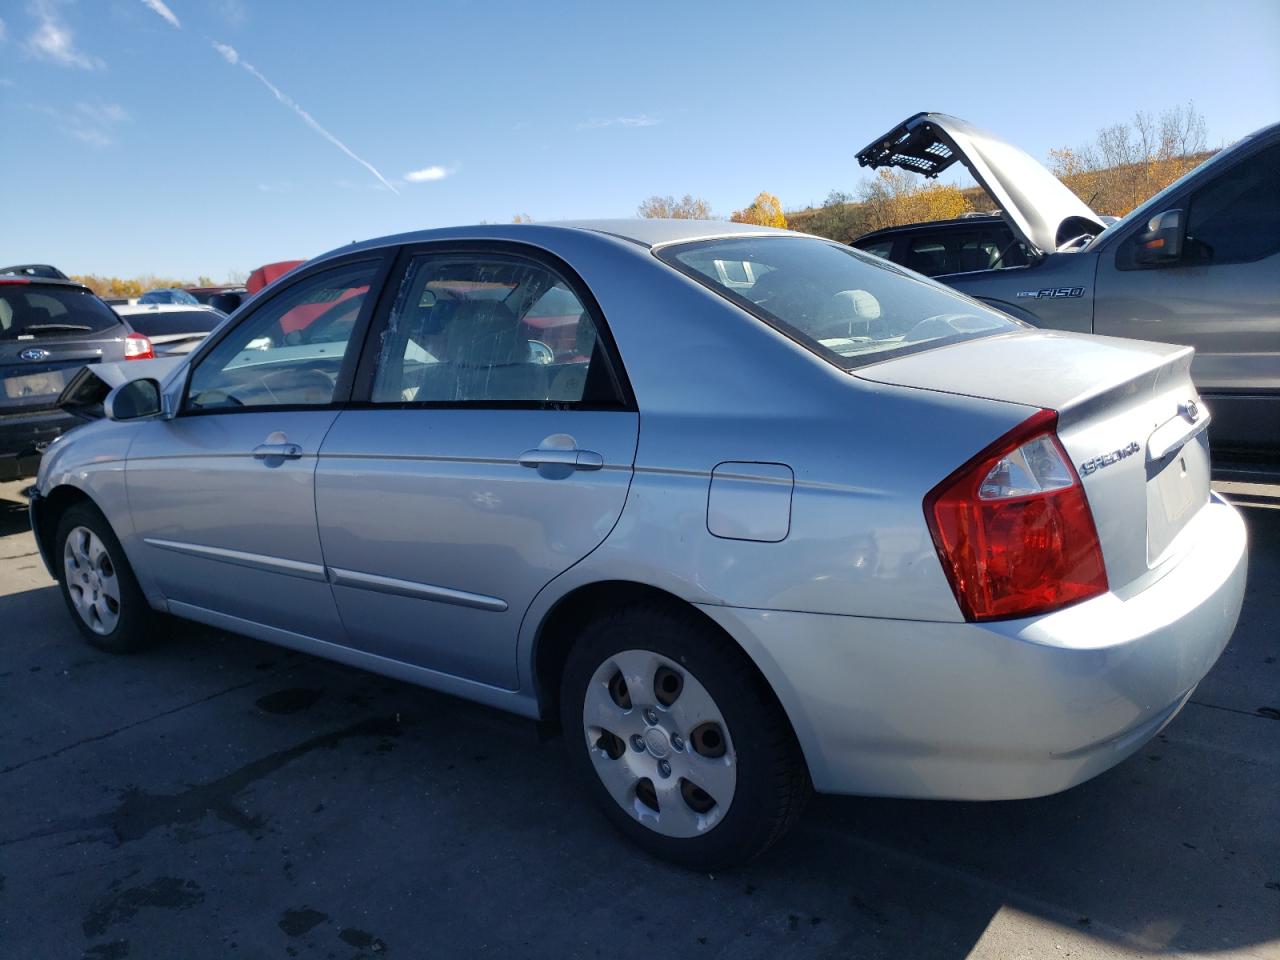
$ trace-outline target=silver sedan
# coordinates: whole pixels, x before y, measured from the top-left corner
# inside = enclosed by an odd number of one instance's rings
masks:
[[[92,367],[63,396],[93,422],[55,443],[44,458],[30,508],[40,547],[85,638],[107,651],[134,651],[172,630],[162,611],[559,724],[574,767],[611,821],[649,851],[701,869],[750,859],[785,833],[811,791],[975,800],[1032,797],[1066,789],[1117,764],[1171,721],[1226,645],[1239,615],[1246,575],[1245,530],[1235,510],[1210,492],[1206,409],[1191,384],[1189,348],[1036,330],[905,270],[819,238],[732,224],[677,220],[436,229],[352,245],[313,260],[258,296],[188,357]]]

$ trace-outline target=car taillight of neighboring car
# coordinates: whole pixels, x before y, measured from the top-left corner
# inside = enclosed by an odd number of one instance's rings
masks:
[[[1096,527],[1080,479],[1056,436],[1057,414],[1043,409],[991,445],[936,486],[925,498],[924,509],[934,543],[962,612],[969,621],[1008,619],[1048,612],[1106,592],[1108,583]]]
[[[125,360],[155,359],[153,344],[148,337],[140,333],[132,332],[125,336]]]

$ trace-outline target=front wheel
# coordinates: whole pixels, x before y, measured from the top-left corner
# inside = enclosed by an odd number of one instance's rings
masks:
[[[59,520],[56,537],[56,555],[61,561],[59,581],[65,602],[82,634],[94,646],[112,653],[133,652],[151,643],[155,635],[156,615],[145,599],[119,542],[103,514],[88,502],[69,507]]]
[[[644,603],[619,610],[590,625],[570,653],[561,693],[561,713],[572,761],[609,818],[624,833],[651,853],[696,869],[707,870],[746,862],[765,850],[792,826],[811,790],[806,767],[786,717],[765,683],[739,648],[695,614]]]

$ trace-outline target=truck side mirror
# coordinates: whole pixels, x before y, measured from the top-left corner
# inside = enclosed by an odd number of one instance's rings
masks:
[[[1182,258],[1184,243],[1183,210],[1171,209],[1153,216],[1148,222],[1146,231],[1136,234],[1133,259],[1135,264],[1149,266],[1169,264]]]

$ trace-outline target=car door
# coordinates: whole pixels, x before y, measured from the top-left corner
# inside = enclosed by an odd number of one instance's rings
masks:
[[[349,642],[359,649],[444,674],[508,689],[517,688],[516,639],[523,614],[541,587],[596,548],[619,518],[630,484],[639,420],[599,311],[585,286],[567,267],[524,245],[497,244],[477,249],[430,247],[404,253],[383,316],[374,324],[352,405],[339,415],[322,448],[315,482],[320,538]]]
[[[341,641],[341,626],[325,572],[315,520],[314,475],[319,447],[350,391],[363,327],[368,321],[381,260],[365,258],[307,273],[270,295],[194,358],[180,410],[173,419],[140,422],[127,462],[126,480],[134,526],[145,551],[145,562],[175,613],[253,633],[256,626],[328,641]]]
[[[1135,263],[1134,250],[1146,225],[1145,218],[1102,255],[1097,273],[1094,333],[1191,345],[1197,348],[1191,373],[1199,391],[1208,398],[1215,421],[1210,433],[1216,449],[1280,448],[1280,143],[1273,143],[1188,184],[1187,192],[1170,197],[1164,209],[1182,209],[1186,231],[1182,255],[1168,264],[1145,266]]]

